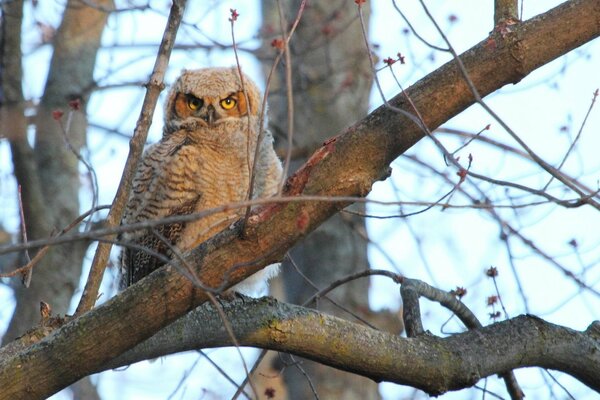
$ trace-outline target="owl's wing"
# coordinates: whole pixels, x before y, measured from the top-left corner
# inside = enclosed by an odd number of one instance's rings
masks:
[[[273,145],[273,139],[271,133],[265,130],[260,149],[259,162],[257,166],[255,189],[255,198],[268,197],[274,196],[278,192],[283,173],[282,164],[275,151]]]
[[[151,147],[145,152],[133,182],[133,188],[121,224],[126,225],[173,216],[192,213],[201,195],[196,188],[196,176],[193,172],[193,156],[190,152],[185,138],[173,133],[167,138]],[[165,263],[155,255],[170,256],[169,245],[176,245],[185,224],[181,221],[124,233],[121,237],[129,247],[124,247],[121,257],[121,267],[124,286],[129,286],[158,268]]]

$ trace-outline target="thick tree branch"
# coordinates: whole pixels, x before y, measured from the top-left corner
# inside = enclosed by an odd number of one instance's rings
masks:
[[[594,372],[600,370],[600,338],[594,332],[597,322],[583,333],[546,322],[533,316],[521,316],[472,331],[442,338],[426,335],[408,339],[390,333],[378,331],[332,316],[298,306],[279,302],[271,298],[253,299],[246,298],[223,304],[223,310],[230,322],[240,345],[257,347],[289,352],[379,381],[383,380],[415,387],[435,395],[472,386],[480,379],[496,374],[501,374],[517,368],[539,366],[568,373],[596,390],[600,390],[600,376]],[[206,304],[196,309],[152,337],[96,371],[119,367],[143,360],[200,348],[231,346],[231,340],[223,325],[221,317],[212,305]]]
[[[205,294],[194,288],[191,282],[168,267],[157,271],[101,306],[71,321],[40,342],[0,364],[0,399],[29,399],[44,398],[81,377],[91,373],[208,299]],[[374,181],[386,175],[389,163],[421,139],[424,133],[405,117],[389,109],[382,107],[323,146],[286,184],[284,195],[366,195]],[[568,2],[515,28],[514,35],[508,35],[505,42],[496,41],[496,46],[488,46],[486,40],[465,53],[461,57],[474,83],[483,96],[507,84],[516,82],[536,68],[597,37],[600,33],[600,4],[595,0],[577,0]],[[235,230],[225,231],[185,256],[203,283],[217,288],[228,277],[227,288],[268,264],[280,259],[291,246],[345,205],[325,202],[281,204],[263,208],[249,218],[244,236]],[[450,62],[414,85],[407,92],[430,128],[435,128],[473,103],[473,96],[454,62]],[[461,342],[454,337],[447,339],[454,349],[456,378],[450,381],[471,382],[477,377],[464,375],[473,371],[465,367],[471,362],[460,357],[468,349],[460,346]],[[285,350],[308,356],[308,349],[301,348],[302,336],[286,339],[287,325],[276,325],[286,343]],[[469,334],[469,345],[498,355],[498,342],[482,340],[478,331]],[[567,362],[559,357],[553,360],[533,358],[530,364],[556,368]],[[572,373],[584,382],[593,382],[594,371],[584,372],[585,363],[580,363]],[[330,358],[331,342],[324,342],[326,346],[319,348],[323,363],[339,366],[335,358]],[[391,101],[393,106],[410,111],[402,93]],[[507,362],[498,367],[507,370],[516,367]],[[414,357],[412,361],[414,370],[423,357]],[[427,341],[434,347],[440,345],[440,338]],[[371,375],[374,379],[390,379],[389,375]],[[590,358],[579,350],[576,354],[581,360]],[[381,347],[382,351],[402,357],[402,352],[391,352]],[[360,362],[370,366],[372,355]],[[426,348],[421,345],[414,350],[425,354]],[[480,369],[478,376],[489,375],[489,371]],[[502,340],[515,340],[514,335],[508,335]],[[397,341],[412,344],[415,339]],[[447,385],[435,385],[440,391]],[[360,367],[356,365],[351,369],[356,372]],[[477,362],[484,357],[480,352]],[[497,327],[493,332],[503,332]]]

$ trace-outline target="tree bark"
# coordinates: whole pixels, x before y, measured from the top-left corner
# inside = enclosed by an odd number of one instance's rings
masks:
[[[309,3],[304,11],[297,29],[289,45],[291,64],[282,61],[272,78],[269,99],[270,128],[276,132],[277,146],[283,158],[287,156],[288,146],[292,146],[291,172],[306,161],[308,155],[324,142],[333,133],[341,130],[348,125],[348,114],[360,118],[367,114],[372,76],[360,25],[355,8],[342,1]],[[320,288],[342,277],[368,268],[367,243],[355,230],[366,232],[364,220],[358,217],[335,215],[292,249],[289,254],[293,262],[286,258],[281,265],[286,300],[301,305],[317,290],[307,279]],[[377,383],[320,364],[299,359],[299,368],[292,366],[282,369],[289,399],[304,399],[313,397],[313,389],[323,398],[378,399]],[[263,5],[263,53],[274,55],[262,59],[264,72],[270,70],[276,51],[270,44],[273,39],[281,36],[281,24],[287,29],[292,25],[302,1],[283,2],[264,0]],[[369,309],[368,298],[369,280],[363,278],[342,287],[327,296],[352,313],[368,319]],[[350,315],[324,298],[316,305],[319,310],[335,315]],[[294,107],[293,143],[288,142],[288,107]],[[291,68],[293,104],[288,104],[286,74],[287,67]],[[278,3],[281,7],[287,21],[281,22]],[[363,210],[363,205],[359,203],[354,209]],[[277,356],[274,361],[282,360]]]
[[[534,316],[523,315],[476,330],[444,338],[424,334],[412,339],[404,339],[395,334],[376,330],[301,307],[279,302],[271,298],[255,299],[246,298],[224,304],[223,311],[232,323],[232,329],[241,346],[251,346],[282,350],[304,355],[313,360],[378,381],[385,380],[415,387],[434,395],[471,386],[482,378],[523,367],[538,366],[567,372],[596,390],[600,390],[600,376],[595,373],[600,367],[600,322],[595,322],[584,331],[580,332],[546,322]],[[212,305],[206,304],[198,308],[146,341],[102,367],[116,368],[136,362],[183,351],[232,345],[219,314]]]
[[[77,152],[84,143],[87,126],[85,113],[73,110],[72,122],[66,135],[58,121],[52,117],[52,111],[60,109],[68,112],[70,100],[80,99],[83,111],[93,82],[93,71],[102,33],[108,14],[71,1],[67,4],[61,25],[54,39],[54,50],[46,88],[37,111],[35,147],[31,147],[27,139],[27,127],[22,89],[22,70],[21,37],[23,10],[23,1],[3,3],[2,78],[1,86],[6,96],[1,109],[2,133],[10,140],[15,176],[21,188],[23,211],[28,239],[36,239],[46,237],[72,222],[79,214],[79,195],[80,183],[77,157],[65,147],[65,136]],[[40,263],[28,287],[24,287],[18,278],[12,282],[16,304],[16,308],[7,331],[2,339],[5,343],[12,340],[40,321],[39,302],[44,301],[51,304],[55,312],[66,313],[74,292],[78,286],[83,259],[87,245],[81,242],[69,244],[52,249]],[[98,398],[95,388],[88,379],[83,379],[74,386],[74,390],[85,390],[86,398]],[[112,0],[97,1],[100,6],[113,5]],[[25,257],[20,257],[21,262],[25,263]]]
[[[30,241],[50,236],[53,231],[59,231],[77,218],[80,213],[79,194],[80,185],[79,162],[76,155],[64,144],[67,140],[77,153],[85,143],[87,120],[84,112],[69,109],[69,101],[79,100],[83,111],[88,98],[89,89],[93,86],[93,71],[102,33],[108,16],[106,12],[87,6],[76,0],[71,0],[67,4],[62,21],[53,42],[54,51],[45,90],[37,110],[35,143],[32,149],[27,142],[21,92],[17,110],[12,114],[17,122],[11,146],[16,178],[22,189],[25,220]],[[41,301],[48,302],[56,313],[66,314],[74,292],[78,288],[83,257],[87,248],[87,242],[65,244],[51,249],[35,268],[30,287],[26,289],[19,281],[13,284],[16,308],[8,329],[3,338],[4,342],[12,340],[40,321],[39,306]],[[3,50],[16,52],[10,55],[20,64],[20,21],[6,32],[15,36],[11,45]],[[14,12],[22,12],[22,2],[8,2],[6,6],[15,8]],[[63,110],[64,114],[60,122],[51,114],[56,110]],[[97,0],[99,6],[113,6],[112,0]],[[72,112],[70,128],[65,134],[67,114]],[[21,71],[13,78],[21,85]],[[7,22],[11,18],[7,12]]]

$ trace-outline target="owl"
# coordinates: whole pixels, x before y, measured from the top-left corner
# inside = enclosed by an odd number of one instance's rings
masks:
[[[257,85],[245,74],[240,75],[238,67],[184,70],[172,86],[165,105],[165,118],[162,139],[145,151],[133,181],[133,187],[122,221],[122,225],[198,212],[231,203],[246,200],[253,171],[254,176],[253,198],[269,197],[277,192],[282,175],[281,163],[274,150],[272,135],[267,131],[259,138],[262,97]],[[172,257],[172,247],[184,253],[226,228],[243,215],[245,209],[234,209],[211,214],[191,222],[180,222],[163,225],[148,230],[124,233],[121,239],[136,246],[124,247],[121,256],[122,286],[129,286],[164,264],[150,252]],[[278,265],[271,265],[234,286],[230,291],[254,296],[266,291],[268,279],[277,273]],[[256,153],[258,157],[255,171],[252,170]],[[265,116],[263,126],[267,126]]]

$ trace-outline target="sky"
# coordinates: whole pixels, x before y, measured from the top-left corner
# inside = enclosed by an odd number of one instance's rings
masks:
[[[562,271],[513,238],[503,242],[498,222],[484,212],[459,207],[442,210],[438,208],[406,219],[366,219],[370,237],[369,259],[372,267],[393,270],[450,291],[460,285],[469,291],[464,300],[485,324],[492,322],[484,299],[496,293],[495,285],[483,272],[492,265],[499,270],[497,286],[509,317],[528,312],[574,329],[584,329],[595,319],[600,319],[600,299],[565,280]],[[127,139],[98,127],[104,126],[130,136],[138,115],[143,94],[140,86],[150,73],[168,10],[163,2],[152,2],[153,11],[118,14],[110,18],[94,77],[104,89],[93,95],[88,105],[90,127],[86,156],[94,163],[100,184],[99,204],[111,203],[128,150]],[[509,85],[487,97],[486,101],[533,150],[553,165],[559,164],[582,125],[595,89],[600,88],[600,41],[595,41],[537,70],[516,85]],[[600,215],[589,207],[564,209],[551,205],[518,209],[498,208],[498,215],[514,224],[546,253],[600,290]],[[137,364],[122,371],[112,371],[93,377],[104,399],[158,399],[219,398],[217,393],[236,390],[206,362],[194,352]],[[435,52],[405,33],[406,26],[388,1],[376,0],[366,2],[372,9],[370,39],[380,60],[400,52],[407,57],[407,65],[394,64],[393,71],[405,88],[450,59],[448,54]],[[260,46],[254,36],[260,25],[259,1],[209,1],[206,9],[194,1],[184,17],[187,22],[178,35],[178,41],[207,43],[209,39],[230,44],[229,8],[237,8],[236,38],[248,48]],[[484,39],[493,27],[492,3],[475,0],[448,3],[437,0],[426,3],[459,54]],[[375,184],[369,198],[392,201],[433,201],[451,188],[404,156],[392,163],[392,178]],[[464,160],[473,155],[472,171],[541,188],[547,180],[531,163],[476,141],[457,153]],[[600,146],[600,112],[594,107],[566,164],[565,171],[597,189],[600,161],[596,154]],[[24,92],[27,99],[40,99],[52,49],[40,44],[39,29],[24,30],[25,74]],[[18,231],[18,209],[14,200],[15,184],[11,177],[10,154],[6,141],[0,141],[0,220],[6,229]],[[475,133],[490,125],[486,137],[517,146],[495,120],[479,106],[473,106],[448,122],[443,127]],[[172,82],[182,68],[235,64],[232,51],[215,50],[201,57],[191,52],[174,52],[165,81]],[[553,382],[551,394],[544,383],[553,379],[536,368],[517,371],[529,398],[567,397]],[[500,204],[525,203],[538,199],[523,193],[469,180],[464,187],[471,194],[483,194]],[[370,299],[373,309],[398,309],[401,303],[397,285],[382,278],[373,278]],[[436,335],[463,330],[454,318],[440,330],[450,315],[437,305],[424,301],[422,307],[425,327]],[[444,44],[416,0],[397,2],[421,35],[437,45]],[[26,10],[26,26],[34,27],[36,21],[57,27],[63,2],[47,1]],[[407,156],[418,157],[452,177],[456,171],[446,166],[441,152],[428,140],[423,140],[407,152]],[[244,379],[237,352],[209,350],[208,354],[220,365],[230,364],[229,373],[237,380]],[[552,373],[577,399],[592,399],[595,395],[570,377]],[[413,390],[386,383],[379,386],[385,399],[412,398]],[[384,207],[370,203],[368,213],[375,215],[390,215],[419,210],[418,206]],[[241,65],[261,85],[265,84],[258,64],[249,54],[241,52]],[[388,68],[377,73],[387,99],[400,90]],[[560,1],[524,2],[524,19],[548,10]],[[161,135],[162,109],[158,106],[148,143],[157,141]],[[463,141],[442,132],[438,136],[449,150],[459,149]],[[449,393],[441,399],[481,398],[481,391]],[[5,329],[11,314],[9,306],[0,308],[0,331]],[[0,284],[0,304],[12,304],[10,289]],[[488,379],[487,388],[504,396],[504,391],[496,378]],[[114,277],[106,277],[102,293],[115,293]],[[89,190],[81,191],[82,210],[92,204]],[[371,95],[372,110],[382,104],[381,94],[374,90]],[[467,197],[457,194],[452,197],[452,205],[469,204]],[[69,398],[63,393],[52,397],[56,400]],[[156,384],[158,376],[170,384]],[[255,351],[244,351],[250,361]],[[121,86],[125,82],[138,82],[138,85]],[[140,43],[154,46],[132,47]],[[506,257],[508,247],[514,257]]]

